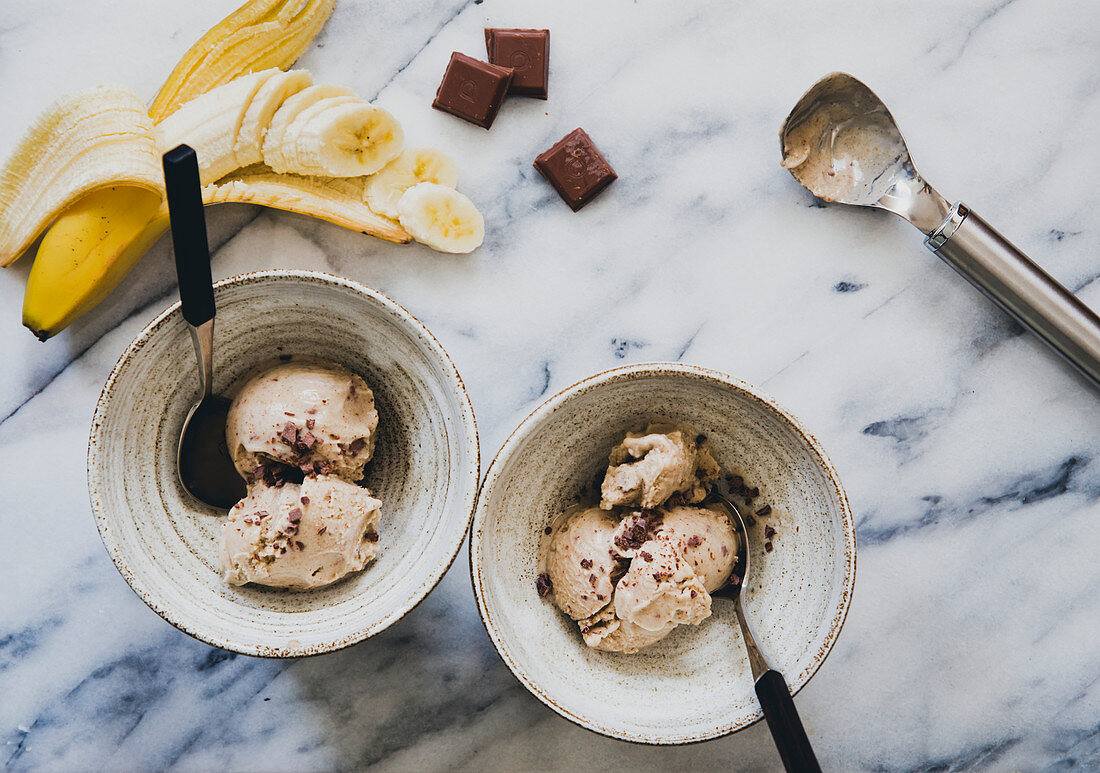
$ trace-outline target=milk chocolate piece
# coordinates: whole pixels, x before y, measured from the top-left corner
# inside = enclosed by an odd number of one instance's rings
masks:
[[[585,132],[579,127],[536,158],[533,165],[555,189],[564,201],[576,212],[583,207],[618,177]]]
[[[529,96],[544,99],[548,97],[549,53],[549,31],[536,29],[502,29],[486,28],[485,37],[489,61],[495,65],[512,68],[514,72],[512,81],[507,93],[513,95]]]
[[[486,129],[490,128],[502,104],[512,79],[512,69],[480,61],[459,52],[453,52],[432,106],[436,109],[449,113]]]

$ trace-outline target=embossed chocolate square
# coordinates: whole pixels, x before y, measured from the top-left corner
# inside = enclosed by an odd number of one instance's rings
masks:
[[[535,159],[534,166],[555,189],[564,201],[576,212],[583,207],[615,180],[617,175],[583,129],[577,128]]]
[[[507,94],[536,97],[546,100],[548,95],[549,55],[549,29],[510,29],[486,28],[484,32],[489,61],[494,64],[511,68],[515,71]]]
[[[513,75],[512,69],[480,61],[459,52],[453,52],[432,106],[436,109],[449,113],[486,129],[490,128],[503,102]]]

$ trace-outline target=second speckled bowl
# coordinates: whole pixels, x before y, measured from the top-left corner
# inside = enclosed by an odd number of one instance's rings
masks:
[[[408,312],[378,292],[345,279],[308,271],[270,270],[235,277],[216,283],[215,391],[223,394],[256,366],[282,355],[308,355],[336,362],[363,376],[374,391],[379,418],[377,449],[367,469],[366,485],[383,503],[378,556],[365,569],[330,586],[305,592],[226,584],[219,573],[218,538],[225,514],[196,502],[183,491],[176,476],[176,446],[184,418],[198,391],[193,348],[178,302],[152,321],[123,353],[109,377],[97,405],[89,442],[88,483],[93,511],[103,542],[123,577],[152,609],[182,630],[212,645],[251,655],[290,657],[329,652],[380,632],[411,610],[441,579],[460,548],[472,514],[479,473],[478,439],[472,409],[458,372],[436,339]]]
[[[549,399],[521,424],[500,450],[483,482],[471,535],[471,569],[479,610],[494,645],[509,668],[532,693],[563,716],[596,732],[630,741],[657,744],[685,743],[714,738],[746,727],[762,717],[731,603],[714,601],[712,617],[698,626],[681,626],[660,643],[633,656],[589,650],[574,624],[535,591],[536,559],[540,531],[606,466],[609,450],[638,422],[656,418],[686,421],[708,436],[716,461],[762,491],[756,506],[771,503],[774,512],[749,530],[753,572],[744,602],[760,643],[796,693],[818,670],[840,633],[853,591],[856,553],[853,521],[841,483],[815,438],[792,417],[748,384],[720,373],[686,365],[661,363],[632,366],[598,374]],[[771,553],[764,549],[766,525],[776,529]]]

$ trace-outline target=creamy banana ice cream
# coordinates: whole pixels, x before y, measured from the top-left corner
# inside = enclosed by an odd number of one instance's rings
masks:
[[[540,553],[539,593],[550,595],[561,610],[577,621],[586,644],[595,649],[632,654],[662,639],[678,625],[699,623],[710,615],[711,599],[709,593],[725,584],[734,568],[739,541],[729,520],[719,508],[686,506],[620,514],[597,507],[573,506],[546,529]]]
[[[687,502],[700,502],[708,493],[707,485],[717,477],[719,468],[698,434],[686,424],[649,424],[643,431],[627,433],[625,439],[611,450],[608,469],[601,488],[601,508],[610,509],[617,506],[649,509],[659,507],[677,493]]]
[[[258,372],[242,385],[231,404],[227,420],[227,444],[238,471],[250,482],[261,478],[272,461],[296,468],[306,475],[335,475],[352,482],[362,479],[365,466],[373,454],[378,418],[372,391],[361,377],[338,365],[312,360],[297,360],[279,364]]]
[[[597,507],[575,507],[567,511],[550,530],[541,558],[542,571],[553,589],[556,602],[560,609],[576,621],[594,615],[610,603],[613,590],[612,576],[616,573],[616,562],[613,551],[618,519],[611,514]]]
[[[234,506],[222,528],[220,558],[227,582],[236,586],[252,582],[270,586],[304,590],[328,585],[349,573],[362,569],[376,554],[381,503],[366,489],[334,476],[306,476],[301,484],[289,483],[274,487],[259,481],[250,486],[248,495]]]
[[[615,587],[613,607],[617,619],[650,632],[666,632],[677,625],[686,624],[696,625],[709,616],[711,611],[711,599],[705,587],[683,555],[683,546],[680,540],[671,535],[661,534],[640,546],[628,570]]]
[[[675,539],[681,547],[682,554],[709,593],[725,585],[733,571],[740,547],[740,537],[722,506],[714,505],[709,507],[673,506],[659,512],[660,521],[654,528],[659,535]]]
[[[614,609],[609,605],[594,616],[580,622],[582,638],[589,647],[603,651],[633,654],[661,640],[676,627],[674,623],[655,631],[645,629],[616,617]]]
[[[372,391],[361,377],[338,365],[311,359],[282,362],[252,375],[237,392],[228,412],[226,437],[236,467],[248,484],[248,495],[232,508],[221,532],[220,559],[226,582],[235,585],[250,583],[302,590],[324,586],[364,567],[376,555],[382,503],[358,484],[374,449],[378,418]]]
[[[641,431],[629,433],[612,451],[598,506],[573,505],[543,530],[536,587],[540,596],[550,596],[559,608],[577,622],[586,645],[608,652],[635,653],[661,640],[679,625],[697,625],[711,615],[711,594],[729,582],[739,556],[740,538],[724,508],[719,505],[697,506],[689,503],[702,502],[720,471],[701,436],[687,424],[651,423]]]

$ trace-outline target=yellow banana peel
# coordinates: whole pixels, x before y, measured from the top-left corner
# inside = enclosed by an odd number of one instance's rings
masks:
[[[154,121],[161,121],[190,99],[243,75],[273,67],[287,69],[298,59],[328,19],[336,5],[336,0],[253,0],[243,5],[210,30],[192,46],[176,66],[153,101],[149,111]]]
[[[131,187],[110,187],[91,193],[79,201],[58,218],[43,238],[27,280],[23,309],[23,323],[42,341],[54,335],[95,306],[110,293],[167,228],[169,223],[161,194]]]

